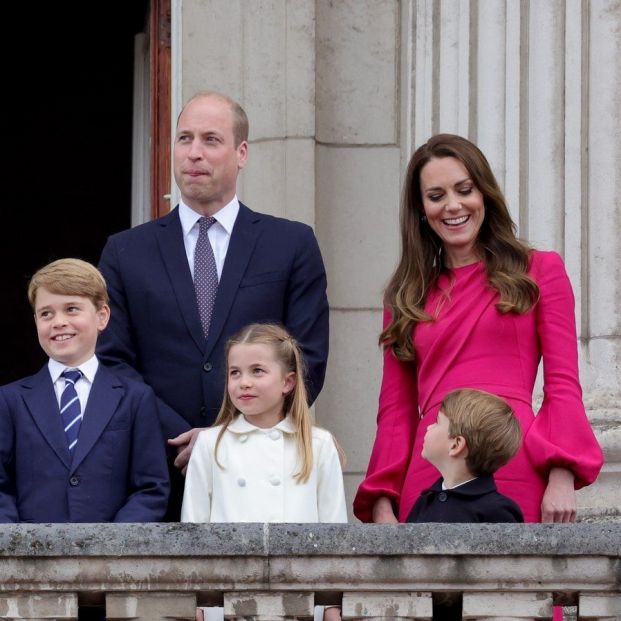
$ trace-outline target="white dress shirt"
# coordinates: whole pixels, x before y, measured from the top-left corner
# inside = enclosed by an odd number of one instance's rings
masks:
[[[217,220],[208,230],[208,236],[214,255],[219,280],[221,277],[223,268],[232,232],[239,210],[239,202],[236,195],[231,201],[212,216]],[[179,206],[179,216],[183,233],[183,239],[187,258],[191,274],[194,279],[194,253],[199,233],[198,221],[202,216],[180,201]]]
[[[69,367],[55,360],[50,358],[48,364],[48,368],[53,383],[58,404],[60,405],[61,396],[65,387],[65,379],[60,375],[67,369],[78,369],[82,372],[82,376],[75,386],[76,391],[80,403],[82,416],[84,414],[93,381],[99,365],[96,355],[93,355],[90,359],[77,367]]]
[[[313,427],[313,467],[309,479],[302,484],[292,477],[300,468],[294,426],[288,417],[270,429],[259,428],[249,423],[242,415],[238,415],[224,432],[218,448],[218,461],[222,467],[216,465],[214,453],[216,440],[221,426],[210,428],[200,432],[192,453],[187,472],[181,517],[183,522],[347,522],[347,516],[342,471],[334,440],[329,432],[320,428]]]

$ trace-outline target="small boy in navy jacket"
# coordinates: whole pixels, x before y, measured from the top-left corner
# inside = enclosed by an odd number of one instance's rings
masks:
[[[33,310],[40,345],[49,357],[49,362],[36,374],[0,388],[0,522],[153,522],[162,520],[166,511],[169,487],[165,450],[153,392],[145,385],[115,374],[98,362],[95,351],[98,334],[106,327],[110,314],[106,284],[100,272],[91,264],[75,259],[62,259],[45,266],[31,278],[28,294]]]
[[[422,456],[433,464],[440,472],[442,476],[433,486],[423,491],[408,517],[407,522],[524,522],[522,512],[514,501],[496,490],[493,474],[499,467],[507,463],[518,450],[521,440],[521,428],[511,409],[506,402],[494,395],[479,390],[464,389],[454,391],[446,395],[439,410],[437,421],[428,427],[423,443]]]

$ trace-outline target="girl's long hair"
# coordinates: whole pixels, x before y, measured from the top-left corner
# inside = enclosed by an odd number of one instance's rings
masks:
[[[297,481],[302,483],[307,481],[312,471],[313,463],[312,434],[313,423],[312,416],[308,403],[307,392],[304,379],[304,366],[301,351],[296,341],[279,325],[255,323],[247,326],[228,340],[225,350],[225,358],[227,362],[227,379],[222,406],[214,424],[222,426],[218,434],[215,447],[215,459],[217,464],[222,467],[217,458],[218,446],[227,427],[239,412],[235,407],[228,393],[228,359],[231,348],[239,344],[263,344],[272,348],[278,363],[282,366],[284,373],[294,372],[295,376],[295,384],[292,390],[284,396],[283,413],[289,415],[295,427],[295,434],[301,467],[294,477]]]
[[[420,183],[420,175],[423,168],[432,158],[454,157],[465,166],[473,183],[483,195],[485,214],[476,242],[476,250],[485,263],[488,284],[499,292],[499,300],[495,307],[501,312],[527,313],[536,303],[539,295],[538,286],[528,275],[530,248],[516,238],[516,228],[507,209],[506,202],[485,156],[473,143],[457,135],[439,134],[417,149],[409,162],[402,196],[400,217],[401,255],[399,263],[386,288],[384,302],[392,314],[391,321],[379,337],[380,345],[392,348],[397,358],[404,361],[415,361],[415,355],[412,337],[415,323],[434,320],[424,309],[428,294],[437,284],[440,275],[447,272],[442,241],[425,220]]]

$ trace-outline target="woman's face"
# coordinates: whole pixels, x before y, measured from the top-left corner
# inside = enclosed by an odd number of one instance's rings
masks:
[[[475,185],[463,163],[454,157],[433,158],[421,169],[420,176],[421,198],[428,224],[442,240],[446,256],[446,264],[450,267],[457,267],[475,262],[480,258],[476,251],[476,242],[485,214],[483,195]]]

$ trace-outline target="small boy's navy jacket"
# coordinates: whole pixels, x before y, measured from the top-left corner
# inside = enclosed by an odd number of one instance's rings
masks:
[[[0,522],[152,522],[161,520],[166,512],[169,485],[164,443],[158,419],[154,393],[146,385],[118,376],[99,363],[90,392],[73,458],[69,452],[56,396],[47,364],[35,375],[0,388]]]
[[[478,477],[464,484],[452,489],[442,490],[442,478],[438,479],[433,486],[423,491],[414,506],[406,522],[473,522],[486,523],[523,522],[523,515],[518,505],[510,498],[501,494],[497,490],[492,475]]]

